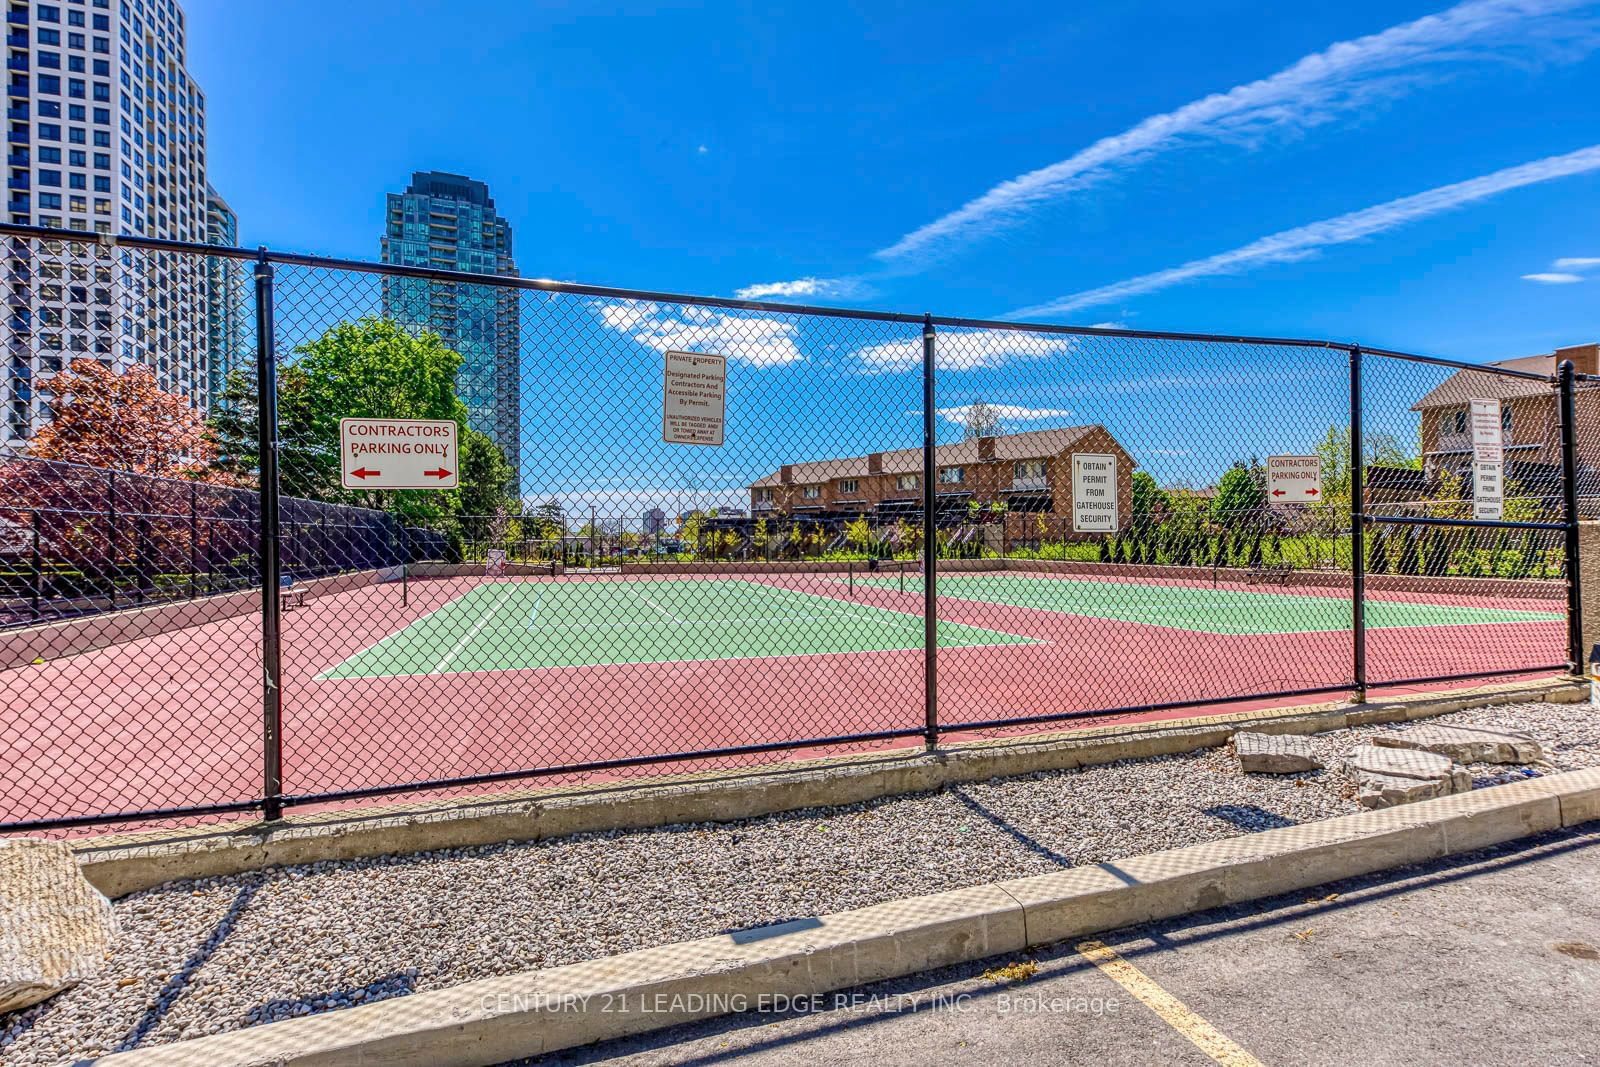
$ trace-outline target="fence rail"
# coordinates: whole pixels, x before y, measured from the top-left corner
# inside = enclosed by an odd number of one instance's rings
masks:
[[[257,812],[270,820],[292,805],[730,764],[779,753],[837,750],[1276,699],[1577,668],[1576,530],[1581,507],[1600,496],[1600,392],[1567,362],[1545,374],[1329,341],[1029,324],[689,296],[146,239],[0,226],[10,277],[0,481],[0,833]],[[340,485],[337,416],[453,417],[461,428],[460,491],[374,493]],[[673,349],[725,356],[725,444],[716,448],[667,443],[662,436],[662,354]],[[1267,455],[1317,456],[1320,497],[1292,505],[1271,499]],[[1478,469],[1465,420],[1480,398],[1502,411],[1503,464]],[[115,311],[109,333],[73,312],[72,280]],[[198,273],[197,291],[173,291],[174,262],[202,257],[234,269]],[[1489,477],[1504,482],[1498,518],[1482,517]]]

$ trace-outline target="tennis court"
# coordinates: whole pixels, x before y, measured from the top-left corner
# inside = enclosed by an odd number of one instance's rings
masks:
[[[924,633],[923,619],[917,615],[752,581],[730,580],[663,579],[609,582],[592,580],[563,582],[493,581],[479,586],[324,673],[323,678],[341,679],[588,666],[869,653],[920,648]],[[940,627],[939,639],[942,648],[1029,643],[1033,638],[955,623]]]
[[[940,575],[937,586],[940,597],[1181,629],[1202,634],[1263,636],[1347,630],[1353,624],[1349,596],[1204,585],[1105,580],[1001,572]],[[1367,601],[1365,617],[1368,629],[1559,622],[1563,616],[1558,611],[1524,610],[1450,603],[1374,599]],[[870,586],[922,591],[920,576],[857,578]]]
[[[397,789],[406,783],[615,762],[617,768],[556,775],[554,783],[660,772],[637,763],[659,755],[751,746],[750,752],[666,762],[665,769],[724,767],[786,758],[759,746],[792,746],[794,756],[918,744],[924,716],[924,596],[917,572],[770,571],[685,574],[456,575],[371,584],[312,597],[282,617],[284,792],[307,798],[350,789]],[[1193,715],[1182,703],[1227,701],[1226,711],[1261,706],[1260,694],[1304,692],[1271,705],[1327,699],[1349,683],[1352,647],[1347,590],[1010,570],[948,571],[939,576],[938,712],[943,728],[1125,708],[1106,716],[1002,727],[998,734]],[[245,801],[259,794],[260,616],[246,613],[0,672],[0,707],[50,727],[10,753],[10,774],[0,777],[0,810],[39,819],[182,804],[197,796]],[[1565,626],[1556,595],[1511,597],[1466,586],[1451,594],[1375,590],[1367,602],[1369,678],[1375,687],[1408,679],[1519,671],[1560,661]],[[841,745],[801,744],[803,738],[872,736],[887,730],[899,738]]]

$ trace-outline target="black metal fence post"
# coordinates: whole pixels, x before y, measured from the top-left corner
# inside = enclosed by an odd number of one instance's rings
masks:
[[[198,595],[198,516],[197,483],[191,482],[189,488],[189,525],[188,552],[190,577],[189,584],[189,598],[193,601]]]
[[[1562,492],[1565,526],[1563,533],[1567,591],[1568,635],[1568,655],[1572,674],[1581,675],[1584,670],[1584,655],[1581,610],[1581,579],[1579,557],[1579,526],[1575,389],[1575,369],[1572,360],[1562,360],[1558,367],[1559,422],[1561,454]]]
[[[928,749],[936,747],[938,736],[937,696],[937,557],[938,553],[936,511],[935,416],[935,331],[930,314],[925,317],[923,332],[923,473],[922,477],[924,602],[924,680],[925,714],[924,735]]]
[[[115,470],[107,470],[107,504],[108,550],[109,555],[107,569],[108,609],[116,609],[116,585],[119,565],[117,554],[117,513],[116,474]]]
[[[1352,553],[1352,624],[1354,700],[1358,703],[1365,701],[1367,688],[1365,598],[1366,570],[1365,543],[1364,471],[1362,401],[1362,352],[1360,346],[1352,346],[1349,353],[1350,381],[1350,498]]]
[[[255,285],[257,340],[259,484],[259,536],[262,597],[263,709],[263,817],[271,821],[282,817],[281,657],[279,499],[274,318],[274,271],[263,246],[255,267]]]
[[[43,583],[41,541],[41,527],[40,510],[36,508],[32,511],[31,550],[31,566],[32,572],[31,595],[31,614],[33,622],[38,622],[42,616],[42,589]]]

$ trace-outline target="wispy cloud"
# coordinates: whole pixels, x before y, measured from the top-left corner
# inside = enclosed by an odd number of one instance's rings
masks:
[[[1073,413],[1071,409],[1051,408],[1034,408],[1010,404],[984,403],[980,405],[989,414],[1002,423],[1039,421],[1047,419],[1071,417]],[[974,409],[980,404],[975,403],[934,409],[937,415],[953,423],[965,425]]]
[[[1009,317],[1033,317],[1055,315],[1109,303],[1174,286],[1201,277],[1239,273],[1270,264],[1304,260],[1331,246],[1356,241],[1518,188],[1600,169],[1600,144],[1568,154],[1543,159],[1264,237],[1234,250],[1010,312]]]
[[[854,281],[849,279],[825,279],[808,277],[794,280],[755,284],[738,289],[735,294],[738,299],[753,300],[784,298],[809,297],[815,298],[848,296],[859,288]]]
[[[1555,285],[1577,283],[1584,280],[1582,276],[1574,273],[1551,272],[1525,274],[1521,276],[1523,280],[1533,281],[1540,284]]]
[[[1600,267],[1600,257],[1563,257],[1555,260],[1552,265],[1553,269],[1557,271],[1584,271]]]
[[[787,365],[803,359],[794,322],[737,312],[722,312],[699,306],[663,304],[645,301],[605,303],[595,309],[603,325],[657,351],[677,350],[715,353],[753,366],[766,367]]]
[[[934,362],[936,369],[956,371],[992,368],[1020,360],[1039,359],[1064,354],[1080,343],[1081,339],[1068,335],[989,329],[982,330],[949,331],[940,334]],[[891,373],[919,369],[922,365],[922,347],[920,342],[909,340],[876,344],[859,349],[856,355],[868,372]]]
[[[1600,44],[1592,0],[1469,0],[1447,10],[1364,37],[1338,43],[1303,58],[1271,76],[1193,101],[1172,111],[1148,117],[1127,130],[1100,140],[1063,160],[1001,183],[959,208],[911,232],[875,254],[880,260],[902,266],[916,264],[1014,224],[1033,209],[1114,177],[1156,155],[1185,146],[1232,143],[1253,146],[1273,134],[1292,133],[1361,111],[1378,99],[1395,97],[1435,79],[1444,63],[1501,61],[1509,54],[1559,60],[1577,59]]]

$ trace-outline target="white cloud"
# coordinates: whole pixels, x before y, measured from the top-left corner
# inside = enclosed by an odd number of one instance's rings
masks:
[[[755,284],[738,289],[735,294],[738,299],[757,300],[774,298],[815,297],[837,297],[849,295],[857,290],[856,284],[848,279],[827,279],[808,277],[794,280]]]
[[[1600,257],[1563,257],[1555,260],[1552,265],[1553,269],[1557,271],[1583,271],[1600,266]]]
[[[1447,10],[1364,37],[1338,43],[1303,58],[1271,76],[1196,100],[1169,112],[1151,116],[1123,132],[1101,139],[1066,159],[999,184],[958,209],[903,236],[875,256],[902,266],[926,261],[931,254],[977,240],[1013,223],[1036,207],[1111,178],[1157,154],[1188,145],[1257,143],[1272,133],[1292,133],[1362,111],[1377,99],[1398,96],[1436,76],[1424,70],[1447,63],[1503,61],[1508,54],[1531,53],[1535,58],[1577,59],[1600,43],[1596,21],[1591,11],[1592,0],[1469,0]]]
[[[695,351],[719,354],[753,366],[770,367],[801,361],[796,323],[742,312],[727,312],[696,305],[673,305],[645,301],[603,304],[596,309],[601,321],[610,329],[627,335],[640,344],[664,352],[668,350]]]
[[[1534,273],[1522,275],[1522,279],[1548,285],[1570,284],[1584,281],[1581,275],[1571,273],[1548,272],[1544,273]]]
[[[1074,413],[1071,409],[1033,408],[1008,404],[998,404],[984,402],[983,407],[1002,423],[1039,421],[1047,419],[1070,417]],[[976,404],[968,404],[934,409],[938,415],[953,423],[965,425]]]
[[[1127,329],[1127,323],[1119,321],[1103,321],[1090,324],[1090,328],[1099,329]]]
[[[709,150],[707,146],[702,144],[697,147],[697,154],[707,154]]]
[[[1007,330],[990,329],[941,332],[937,337],[935,369],[958,371],[998,367],[1017,360],[1040,359],[1067,353],[1081,341],[1070,335],[1036,333]],[[880,343],[862,348],[856,354],[868,371],[891,373],[921,368],[922,362],[922,347],[919,339],[908,338],[904,341]]]
[[[1264,237],[1231,251],[1013,311],[1007,317],[1028,317],[1054,315],[1117,301],[1167,288],[1201,277],[1239,273],[1267,264],[1298,261],[1313,257],[1323,248],[1371,237],[1409,223],[1526,186],[1600,169],[1600,144],[1571,153],[1543,159]]]

